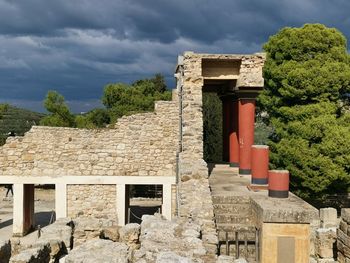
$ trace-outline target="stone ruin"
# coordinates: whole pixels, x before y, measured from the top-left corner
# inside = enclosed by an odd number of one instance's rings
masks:
[[[333,258],[338,258],[339,262],[348,262],[350,243],[348,235],[349,218],[347,210],[343,210],[339,228],[335,209],[326,209],[319,211],[291,193],[287,199],[275,199],[267,197],[266,191],[249,191],[246,186],[250,184],[250,151],[254,138],[255,99],[264,86],[262,72],[265,56],[259,53],[250,55],[200,54],[185,52],[178,60],[175,75],[178,85],[173,91],[172,101],[156,101],[154,112],[137,114],[120,118],[114,127],[95,130],[35,126],[22,137],[10,137],[0,151],[0,183],[14,184],[13,215],[13,239],[0,243],[0,262],[143,262],[260,262],[264,263],[283,262],[336,262]],[[203,160],[203,135],[202,92],[216,92],[222,98],[224,123],[223,154],[226,165],[208,164]],[[130,203],[129,197],[130,185],[162,185],[160,213],[153,215],[143,215],[141,224],[128,224]],[[56,222],[42,229],[42,233],[39,238],[37,231],[29,233],[35,227],[34,216],[34,184],[54,184]],[[237,129],[228,135],[228,128],[233,126]],[[336,243],[339,251],[333,250]]]

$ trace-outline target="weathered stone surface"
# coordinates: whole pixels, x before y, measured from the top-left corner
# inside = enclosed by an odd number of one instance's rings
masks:
[[[103,228],[102,238],[107,239],[114,241],[115,242],[119,240],[119,228],[116,226],[110,226],[112,227],[107,227]]]
[[[0,263],[4,263],[8,262],[11,256],[11,244],[10,240],[0,240]]]
[[[254,212],[261,222],[288,223],[309,223],[319,218],[319,214],[318,210],[304,201],[298,197],[291,193],[290,193],[288,198],[283,199],[275,198],[270,198],[266,196],[258,195],[260,196],[252,196],[251,199]]]
[[[140,239],[141,245],[140,249],[135,251],[133,259],[136,262],[143,262],[142,259],[146,262],[161,262],[162,257],[169,257],[172,261],[168,262],[179,262],[177,260],[182,257],[188,259],[190,263],[191,261],[199,262],[203,261],[206,254],[206,251],[203,245],[203,241],[198,236],[199,225],[194,223],[192,220],[177,218],[171,221],[164,219],[161,215],[157,214],[153,216],[145,215],[142,218]],[[160,259],[159,255],[161,251],[165,253]],[[173,253],[169,255],[164,252],[173,252]]]
[[[233,263],[235,259],[233,256],[221,255],[220,255],[217,260],[216,263]]]
[[[112,227],[116,227],[117,229],[116,222],[113,220],[100,219],[91,217],[80,217],[73,220],[74,224],[75,227],[73,237],[74,235],[74,247],[80,245],[88,240],[92,239],[96,239],[104,236],[104,233],[105,229],[108,229]]]
[[[342,208],[341,211],[341,216],[342,220],[343,220],[349,224],[350,224],[350,208]]]
[[[71,240],[72,242],[72,234],[71,219],[67,218],[63,218],[56,221],[56,222],[41,229],[41,235],[39,238],[37,232],[34,232],[24,237],[16,239],[13,239],[13,244],[12,252],[13,256],[10,258],[16,262],[21,262],[19,261],[26,258],[32,262],[37,262],[34,260],[47,260],[54,262],[63,255],[67,254],[69,249],[72,247]]]
[[[156,259],[156,263],[166,263],[164,262],[171,263],[191,263],[193,262],[189,259],[184,257],[182,257],[177,254],[173,252],[161,252],[157,255]]]
[[[40,244],[42,245],[38,246],[21,251],[19,254],[15,255],[10,258],[10,263],[49,263],[50,261],[50,247],[46,244]]]
[[[321,227],[324,228],[337,227],[338,225],[337,214],[337,210],[334,208],[329,207],[327,208],[322,208],[320,209],[320,213]]]
[[[128,263],[129,254],[128,253],[128,246],[125,244],[108,240],[95,239],[97,240],[90,240],[83,244],[73,249],[65,259],[65,263],[103,263],[107,262],[114,263]]]
[[[333,258],[336,256],[334,255],[333,254],[333,248],[334,244],[336,241],[336,229],[321,228],[316,231],[316,239],[315,243],[316,253],[320,258]]]
[[[136,249],[140,246],[139,245],[140,225],[135,223],[131,223],[124,226],[119,229],[120,239],[120,241],[125,243],[132,249]]]

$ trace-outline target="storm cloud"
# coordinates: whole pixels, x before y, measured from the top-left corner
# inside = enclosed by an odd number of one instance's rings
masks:
[[[75,1],[65,0],[50,1],[38,0],[0,0],[0,102],[7,102],[37,110],[42,110],[42,101],[48,90],[53,89],[64,95],[74,111],[85,111],[99,105],[104,85],[113,82],[124,82],[129,83],[137,79],[148,77],[159,72],[165,75],[169,86],[174,85],[173,72],[178,54],[188,50],[199,52],[228,53],[246,53],[259,52],[269,36],[286,26],[300,26],[306,23],[323,23],[330,27],[336,27],[348,38],[350,34],[350,18],[347,13],[350,8],[350,2],[343,0],[297,0],[293,1],[281,0],[219,0],[215,1],[203,0],[106,0],[95,1],[79,0]]]

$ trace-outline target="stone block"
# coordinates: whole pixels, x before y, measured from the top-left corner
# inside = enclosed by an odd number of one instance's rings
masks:
[[[341,218],[346,222],[349,224],[350,224],[350,208],[342,208],[341,211]]]
[[[330,208],[322,208],[320,209],[320,213],[321,227],[324,228],[336,227],[338,226],[337,217],[337,210],[334,208],[328,207]]]
[[[321,228],[316,231],[316,236],[315,245],[316,253],[319,257],[324,258],[332,258],[334,257],[333,252],[333,246],[336,241],[336,232],[330,229],[325,228]]]
[[[350,237],[341,230],[339,229],[337,229],[337,234],[338,240],[339,240],[346,246],[350,247]]]
[[[349,258],[350,258],[350,248],[342,243],[340,240],[337,240],[337,250],[343,254],[345,256]]]
[[[64,263],[75,263],[79,262],[90,263],[103,263],[107,262],[116,263],[125,263],[129,262],[129,258],[128,249],[127,245],[122,243],[117,242],[113,242],[108,240],[95,239],[97,240],[91,240],[72,250],[66,258]]]
[[[347,223],[343,220],[341,220],[339,226],[339,227],[344,233],[348,233],[348,228],[349,228]]]

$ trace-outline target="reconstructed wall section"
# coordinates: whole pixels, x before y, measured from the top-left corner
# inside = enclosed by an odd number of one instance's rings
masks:
[[[75,218],[80,216],[89,217],[100,218],[112,220],[117,220],[116,215],[116,185],[67,185],[67,213],[68,217]]]
[[[77,176],[84,175],[103,176],[107,175],[130,176],[175,176],[176,162],[176,154],[178,146],[178,107],[176,102],[170,101],[161,101],[156,103],[154,112],[138,114],[120,118],[114,128],[93,130],[68,128],[35,126],[22,137],[10,137],[5,145],[0,148],[0,175],[31,176]]]
[[[213,204],[211,198],[209,186],[207,165],[203,159],[203,127],[202,104],[202,91],[206,77],[213,79],[220,79],[222,72],[221,67],[227,67],[227,65],[239,65],[238,69],[229,70],[228,74],[237,76],[229,76],[236,79],[236,86],[243,87],[263,87],[262,68],[265,59],[263,54],[252,55],[230,55],[198,54],[191,52],[185,52],[184,55],[179,57],[176,78],[177,76],[177,87],[180,104],[180,120],[181,124],[180,133],[181,144],[179,158],[179,168],[180,174],[179,191],[180,215],[186,217],[192,217],[201,227],[203,241],[208,253],[215,253],[218,240],[214,220]],[[203,65],[203,60],[211,67],[204,71]],[[220,66],[216,68],[215,64],[216,60],[220,62]],[[215,69],[220,69],[217,73]]]

